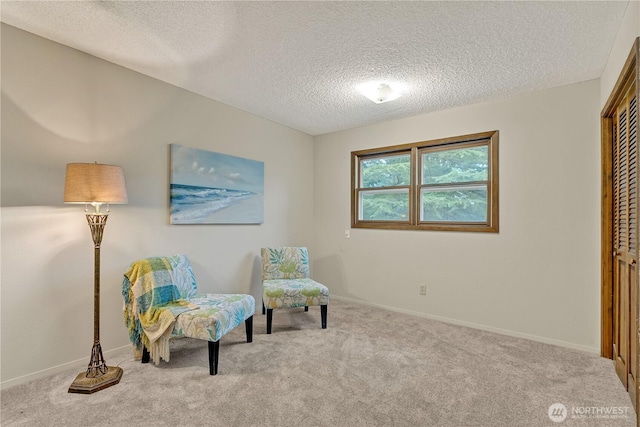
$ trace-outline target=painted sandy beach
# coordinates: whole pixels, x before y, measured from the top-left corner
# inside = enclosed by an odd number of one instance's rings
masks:
[[[238,223],[255,224],[262,222],[263,214],[262,210],[263,204],[263,196],[249,191],[234,190],[175,184],[171,184],[171,224],[223,223],[230,224]]]

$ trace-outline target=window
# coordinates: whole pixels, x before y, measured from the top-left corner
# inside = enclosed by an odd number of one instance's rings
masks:
[[[470,135],[352,152],[352,228],[366,228],[433,230],[498,232],[498,130]]]

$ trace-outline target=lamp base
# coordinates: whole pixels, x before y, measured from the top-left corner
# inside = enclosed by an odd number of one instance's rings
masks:
[[[78,375],[69,388],[68,393],[75,393],[90,394],[111,386],[118,384],[123,374],[123,371],[121,367],[106,366],[108,372],[96,377],[87,377],[86,371],[79,374]]]

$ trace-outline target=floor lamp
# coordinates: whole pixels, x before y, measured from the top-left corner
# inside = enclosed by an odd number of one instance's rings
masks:
[[[90,394],[116,384],[120,381],[123,371],[120,367],[107,366],[103,356],[99,338],[100,320],[100,247],[104,229],[108,216],[110,204],[127,204],[127,195],[123,171],[121,167],[94,163],[72,163],[67,165],[65,182],[64,203],[85,204],[85,211],[94,244],[94,341],[89,364],[87,370],[79,374],[69,388],[68,393],[77,393]],[[100,212],[102,204],[106,204],[106,212]],[[90,213],[88,205],[93,205],[94,211]]]

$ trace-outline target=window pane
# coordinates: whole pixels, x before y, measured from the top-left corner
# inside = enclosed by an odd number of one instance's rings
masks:
[[[380,157],[361,160],[361,184],[362,188],[382,187],[386,187],[410,185],[410,154],[400,155]]]
[[[359,220],[396,221],[408,221],[409,215],[409,192],[407,188],[406,190],[376,191],[370,191],[360,192],[360,205]]]
[[[426,189],[421,189],[421,221],[440,222],[472,222],[485,223],[487,220],[487,186],[473,186],[473,187]]]
[[[453,183],[480,181],[488,181],[488,146],[474,147],[447,150],[423,152],[422,157],[422,184]]]

